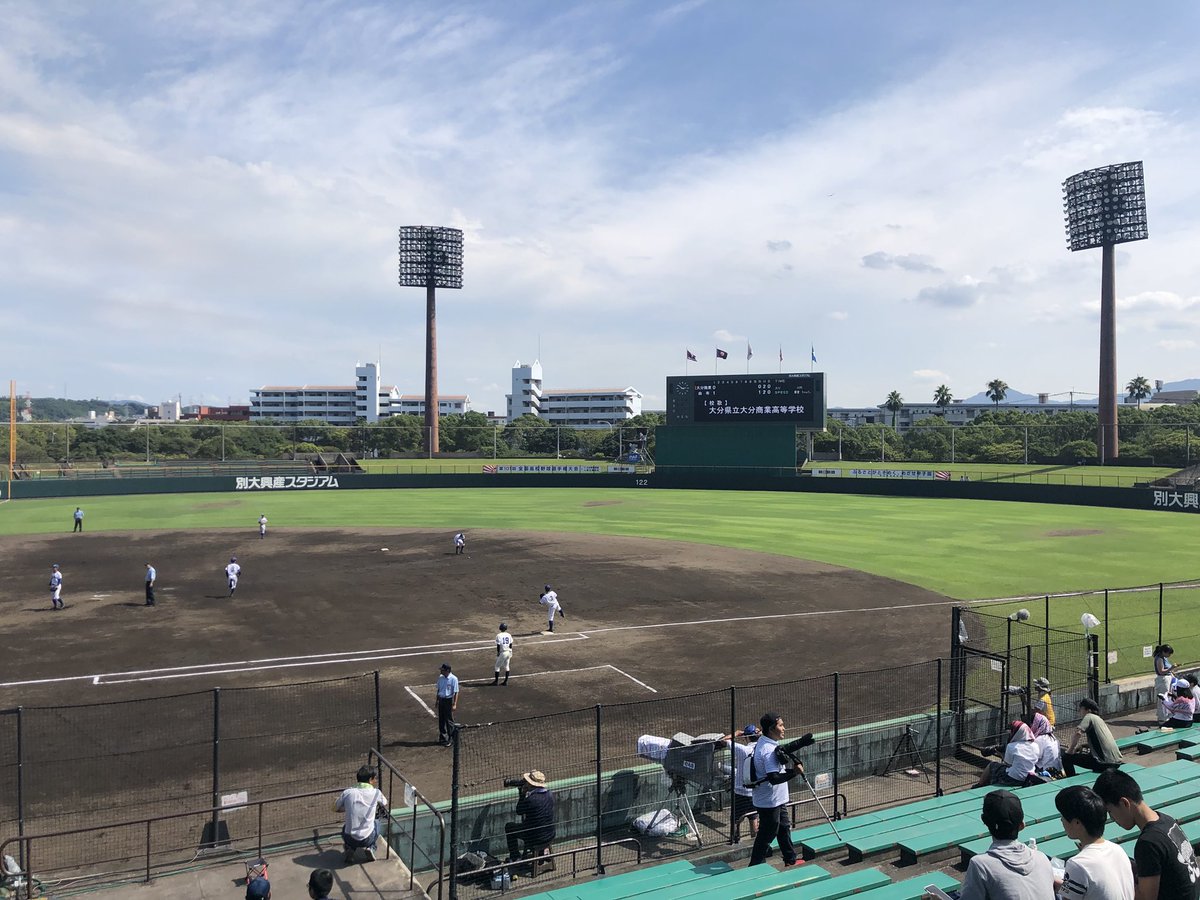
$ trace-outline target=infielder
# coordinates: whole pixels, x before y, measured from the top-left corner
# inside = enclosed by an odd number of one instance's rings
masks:
[[[264,539],[267,529],[268,520],[265,514],[261,514],[258,520],[260,535],[260,539]]]
[[[543,594],[539,597],[539,602],[547,607],[548,623],[548,632],[553,632],[555,618],[556,614],[565,620],[565,612],[563,612],[557,593],[553,590],[549,584],[545,584]]]
[[[461,532],[456,533],[453,539],[454,551],[455,555],[461,555],[465,553],[465,534]]]
[[[495,638],[496,648],[495,674],[492,686],[498,685],[502,665],[504,672],[503,686],[507,686],[509,677],[510,663],[514,645],[513,638],[508,632],[508,625],[502,621],[499,625],[499,630]]]
[[[58,564],[53,564],[49,584],[52,603],[52,609],[62,609],[66,607],[61,598],[61,591],[63,579]]]
[[[233,596],[237,586],[241,568],[237,561],[236,555],[230,559],[229,563],[225,568],[229,589],[229,596]]]

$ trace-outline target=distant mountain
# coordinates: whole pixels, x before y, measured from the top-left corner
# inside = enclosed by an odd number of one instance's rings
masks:
[[[58,398],[30,398],[29,402],[33,422],[62,421],[85,417],[94,410],[99,418],[111,409],[119,419],[132,419],[143,415],[149,404],[133,401],[75,400]],[[25,398],[17,398],[18,422],[26,403]],[[0,413],[0,421],[8,422],[8,405],[6,401]]]
[[[1200,378],[1194,378],[1171,382],[1164,382],[1162,390],[1167,391],[1200,390]]]
[[[1035,404],[1039,401],[1037,395],[1032,395],[1023,393],[1012,388],[1009,388],[1002,402],[1006,404]],[[994,402],[987,395],[986,390],[963,400],[963,404],[985,404]],[[1067,399],[1062,401],[1066,403]]]

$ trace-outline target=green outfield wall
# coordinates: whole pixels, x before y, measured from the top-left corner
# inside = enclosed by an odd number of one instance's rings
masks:
[[[1194,491],[1092,486],[865,478],[815,478],[798,476],[793,468],[743,469],[659,466],[651,473],[386,474],[222,476],[91,479],[42,479],[13,481],[12,499],[144,494],[209,493],[268,494],[276,492],[380,489],[511,488],[627,488],[791,492],[1027,502],[1200,513],[1200,496]],[[0,493],[6,492],[6,485],[0,483]]]

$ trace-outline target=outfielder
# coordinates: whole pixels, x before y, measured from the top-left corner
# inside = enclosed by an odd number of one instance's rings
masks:
[[[229,596],[233,596],[237,586],[241,568],[237,561],[236,555],[230,559],[229,563],[225,568],[229,589]]]
[[[260,533],[260,539],[264,539],[267,529],[268,520],[265,514],[261,514],[258,520],[258,522]]]
[[[52,564],[52,572],[49,583],[52,603],[52,609],[62,609],[66,607],[61,598],[61,591],[63,579],[58,564]]]
[[[492,686],[498,685],[501,668],[503,665],[504,673],[504,687],[508,684],[510,665],[514,644],[512,636],[508,632],[508,625],[502,621],[499,625],[499,630],[495,638],[496,648],[495,674]]]
[[[554,622],[556,614],[565,620],[565,613],[563,611],[556,592],[551,587],[551,585],[545,584],[543,594],[539,597],[539,602],[547,607],[548,623],[547,631],[552,633],[554,629]]]

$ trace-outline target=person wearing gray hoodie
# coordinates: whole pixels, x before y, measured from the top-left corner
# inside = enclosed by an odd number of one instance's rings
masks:
[[[981,817],[993,839],[990,848],[984,853],[975,855],[970,861],[960,894],[960,900],[1054,900],[1053,870],[1047,856],[1017,840],[1017,834],[1024,826],[1023,809],[1019,798],[1010,790],[996,790],[985,795]]]

